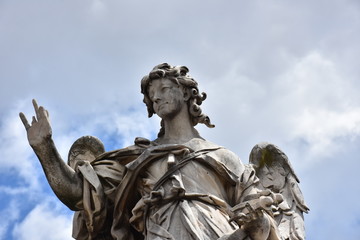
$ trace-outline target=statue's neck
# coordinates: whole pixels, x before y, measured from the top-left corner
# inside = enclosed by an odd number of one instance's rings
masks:
[[[172,118],[164,119],[163,118],[164,123],[165,133],[163,136],[158,139],[158,142],[163,144],[168,143],[174,143],[179,144],[190,141],[191,139],[196,138],[201,138],[198,132],[193,126],[187,108],[183,108],[185,109]]]

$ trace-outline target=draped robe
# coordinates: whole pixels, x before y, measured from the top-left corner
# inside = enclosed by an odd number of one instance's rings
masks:
[[[196,138],[182,145],[174,144],[159,145],[153,142],[147,145],[140,144],[101,155],[93,163],[80,165],[77,171],[83,176],[84,184],[83,200],[78,203],[79,212],[74,217],[73,237],[77,239],[115,239],[119,240],[144,239],[148,240],[165,239],[214,240],[233,233],[239,226],[233,222],[229,222],[232,212],[228,209],[245,201],[247,197],[257,192],[256,186],[258,181],[251,167],[243,164],[235,154],[228,150],[202,139]]]

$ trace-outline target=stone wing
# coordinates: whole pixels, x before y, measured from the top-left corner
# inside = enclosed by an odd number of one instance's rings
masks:
[[[304,198],[299,186],[299,180],[294,171],[287,156],[275,145],[268,143],[262,143],[255,145],[251,152],[249,161],[253,166],[260,181],[263,188],[271,190],[274,193],[278,193],[282,195],[283,200],[273,211],[274,218],[278,224],[278,228],[283,239],[305,239],[305,233],[303,213],[307,213],[309,210],[305,203]]]

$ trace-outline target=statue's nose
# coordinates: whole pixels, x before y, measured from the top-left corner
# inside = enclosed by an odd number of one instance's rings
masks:
[[[153,97],[153,102],[157,103],[162,99],[157,95]]]

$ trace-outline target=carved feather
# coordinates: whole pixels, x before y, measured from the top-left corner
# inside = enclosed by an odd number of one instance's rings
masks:
[[[283,239],[304,239],[305,235],[303,215],[303,212],[307,213],[309,210],[305,203],[303,195],[299,187],[299,180],[294,171],[287,156],[275,145],[268,143],[260,143],[255,145],[250,154],[249,162],[252,164],[261,183],[262,187],[276,193],[280,193],[283,197],[284,201],[279,205],[275,219],[277,221],[278,227]]]
[[[304,199],[303,195],[301,191],[297,182],[293,180],[290,180],[291,192],[293,197],[296,202],[298,208],[300,208],[302,212],[308,213],[309,209],[306,205]]]

